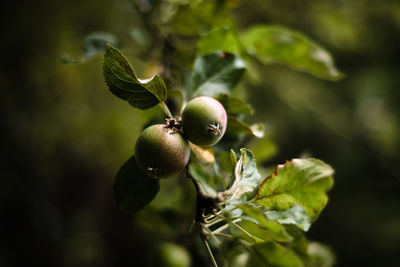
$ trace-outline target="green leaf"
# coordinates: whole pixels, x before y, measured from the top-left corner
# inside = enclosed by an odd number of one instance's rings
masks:
[[[217,196],[217,191],[213,188],[214,182],[214,170],[211,166],[213,165],[207,164],[201,164],[198,159],[197,161],[193,156],[189,165],[189,172],[193,178],[198,184],[202,193],[211,197],[214,198]]]
[[[120,169],[116,177],[113,189],[114,194],[114,198],[117,204],[122,211],[129,213],[135,212],[142,209],[151,202],[158,192],[160,188],[158,179],[151,178],[142,172],[137,165],[137,164],[133,155]]]
[[[275,240],[279,242],[287,242],[292,240],[291,236],[287,233],[283,225],[278,222],[274,220],[270,220],[266,216],[266,209],[261,206],[248,203],[237,205],[249,218],[247,218],[256,224],[258,229],[262,228],[263,229],[267,230],[268,239],[265,239],[261,236],[259,236],[254,233],[256,236],[264,240]],[[254,232],[252,230],[248,229],[244,226],[243,227],[250,232]]]
[[[180,5],[163,10],[163,22],[169,22],[165,25],[171,33],[179,35],[197,37],[200,33],[205,31],[216,25],[225,25],[230,22],[230,10],[223,5],[219,5],[219,3],[215,1],[199,1],[168,1],[171,3],[176,2],[172,5]]]
[[[303,34],[278,26],[271,26],[261,25],[250,28],[242,37],[243,44],[247,49],[248,53],[255,57],[265,64],[276,63],[286,65],[297,70],[307,72],[319,78],[330,80],[340,80],[343,76],[337,69],[334,64],[332,57],[325,49],[318,45]]]
[[[230,27],[216,27],[202,37],[197,44],[199,49],[199,53],[205,55],[203,54],[208,54],[213,52],[219,50],[229,53],[236,54],[240,54],[240,47],[238,41]]]
[[[242,114],[245,115],[250,115],[254,112],[253,111],[252,107],[242,100],[236,97],[230,96],[227,94],[222,94],[215,97],[224,107],[228,115],[235,116]]]
[[[269,231],[263,228],[260,228],[254,221],[243,218],[238,222],[234,223],[231,221],[228,222],[229,227],[229,231],[235,238],[244,240],[251,244],[261,243],[267,241],[272,241],[273,237]],[[237,227],[239,226],[240,228]]]
[[[215,52],[208,55],[202,56],[196,59],[193,70],[191,80],[191,85],[189,91],[189,95],[195,96],[204,95],[214,97],[220,94],[229,94],[235,87],[243,76],[245,69],[245,64],[238,56],[222,52]]]
[[[291,244],[288,244],[293,251],[295,251],[296,254],[300,256],[307,256],[308,254],[308,241],[303,231],[301,230],[296,226],[292,224],[285,224],[284,226],[287,232],[293,239],[290,243]]]
[[[216,154],[216,162],[217,166],[216,171],[220,173],[223,172],[228,173],[230,177],[229,176],[229,181],[226,181],[225,188],[227,188],[232,181],[231,176],[233,172],[235,164],[237,163],[233,163],[232,159],[231,154],[229,151],[224,151],[226,152],[220,152]]]
[[[236,152],[232,149],[230,149],[231,160],[233,165],[236,166],[238,160],[238,156]]]
[[[239,159],[236,164],[234,174],[235,180],[232,186],[226,193],[228,196],[227,201],[238,203],[242,203],[247,201],[251,199],[255,196],[258,187],[261,181],[261,176],[257,170],[256,161],[253,155],[250,150],[243,148],[240,151],[241,155]]]
[[[251,246],[251,251],[253,251],[250,262],[249,266],[264,266],[287,267],[300,267],[304,265],[300,258],[290,249],[283,246],[275,242],[268,241],[263,243],[258,243]]]
[[[146,109],[154,106],[161,102],[165,101],[167,96],[167,91],[166,86],[162,78],[157,75],[150,79],[144,80],[139,80],[137,77],[133,68],[125,56],[117,49],[108,44],[104,57],[103,66],[103,72],[107,86],[108,85],[111,92],[118,97],[129,102],[134,107],[141,109]]]
[[[262,123],[256,123],[250,126],[243,122],[232,116],[228,116],[228,124],[226,132],[227,135],[242,133],[243,133],[257,137],[261,139],[264,135],[264,124]]]
[[[301,229],[305,231],[308,231],[311,225],[311,219],[300,205],[295,205],[290,209],[286,211],[267,211],[266,214],[269,220],[276,221],[282,224],[293,224],[297,226]]]
[[[269,210],[285,211],[296,205],[301,205],[310,217],[314,221],[325,206],[328,200],[326,193],[333,185],[333,180],[332,176],[334,172],[330,166],[319,160],[310,158],[312,159],[294,159],[283,165],[279,165],[273,174],[264,180],[260,186],[254,202],[265,207]]]

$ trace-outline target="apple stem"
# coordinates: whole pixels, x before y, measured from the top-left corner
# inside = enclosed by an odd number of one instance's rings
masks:
[[[165,102],[163,101],[164,102],[160,102],[160,106],[162,110],[167,116],[172,117],[172,114]]]

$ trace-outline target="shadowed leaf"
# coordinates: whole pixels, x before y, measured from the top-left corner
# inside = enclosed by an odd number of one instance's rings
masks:
[[[216,52],[197,58],[195,62],[191,79],[191,85],[189,91],[189,95],[195,96],[204,95],[214,97],[220,94],[228,94],[233,90],[240,80],[244,73],[245,69],[244,63],[240,58],[235,55],[222,52]]]
[[[270,220],[266,217],[265,208],[258,205],[255,205],[251,203],[245,203],[237,206],[244,212],[244,214],[248,216],[247,219],[251,221],[256,224],[257,228],[262,229],[268,232],[265,234],[266,238],[257,235],[257,231],[250,228],[248,229],[246,228],[246,224],[243,224],[244,229],[254,233],[257,237],[262,239],[266,241],[271,239],[280,242],[287,242],[292,240],[291,236],[287,233],[283,225],[276,221]]]
[[[123,54],[117,49],[108,44],[104,57],[103,64],[103,72],[106,83],[113,94],[120,98],[129,102],[134,107],[141,109],[146,109],[154,106],[161,102],[165,101],[167,94],[166,86],[161,77],[157,75],[150,79],[144,80],[138,79],[132,66]]]
[[[304,266],[303,263],[297,255],[293,251],[278,243],[269,241],[267,242],[254,244],[251,249],[254,253],[251,254],[251,258],[249,266],[264,266],[287,267],[300,267]]]
[[[113,189],[114,193],[114,198],[117,204],[122,211],[129,213],[135,212],[142,209],[146,206],[151,202],[158,192],[160,187],[158,179],[151,178],[142,172],[137,165],[137,164],[133,155],[120,169],[116,177]]]
[[[253,110],[250,105],[249,105],[245,102],[239,98],[230,96],[226,94],[222,94],[215,97],[224,107],[228,115],[235,116],[242,114],[245,115],[251,115],[253,112]]]
[[[214,169],[212,164],[201,164],[201,163],[198,159],[194,159],[194,157],[192,157],[191,161],[188,166],[190,174],[192,177],[198,184],[202,193],[211,197],[215,198],[217,195],[217,191],[213,188],[214,182]]]
[[[226,132],[227,132],[227,135],[234,134],[243,133],[254,136],[260,138],[264,137],[264,124],[260,123],[256,123],[250,126],[243,122],[232,116],[228,116],[228,124]]]

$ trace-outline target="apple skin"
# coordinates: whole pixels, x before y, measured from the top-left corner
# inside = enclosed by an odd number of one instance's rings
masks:
[[[206,147],[216,144],[223,136],[226,130],[227,124],[227,114],[225,109],[219,101],[211,97],[205,96],[201,96],[193,99],[187,104],[182,113],[182,128],[184,136],[191,142],[196,145]]]
[[[169,128],[164,124],[155,124],[142,131],[135,144],[135,159],[140,169],[147,174],[155,178],[166,178],[183,170],[188,165],[190,154],[189,142],[178,132],[173,129]]]

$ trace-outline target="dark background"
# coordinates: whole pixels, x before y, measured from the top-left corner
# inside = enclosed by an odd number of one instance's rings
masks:
[[[96,56],[81,64],[61,64],[65,52],[77,58],[82,54],[82,40],[93,31],[110,32],[118,36],[122,47],[141,74],[153,67],[128,32],[143,26],[127,1],[61,0],[57,1],[23,1],[2,3],[0,55],[1,117],[0,254],[0,266],[26,266],[36,264],[47,266],[130,266],[156,265],[152,260],[158,255],[157,246],[163,242],[173,242],[187,248],[194,266],[209,264],[204,249],[194,236],[186,233],[193,217],[194,190],[186,181],[163,181],[161,192],[149,207],[135,215],[126,215],[119,211],[112,198],[112,185],[115,174],[124,161],[132,154],[134,143],[143,125],[156,110],[145,112],[133,109],[127,104],[111,95],[105,85],[101,72],[101,56]],[[260,23],[280,24],[305,33],[331,52],[339,69],[347,75],[340,82],[327,82],[279,65],[259,66],[264,74],[261,85],[245,84],[247,99],[257,112],[250,120],[267,122],[278,151],[268,160],[258,164],[268,167],[292,158],[307,155],[322,159],[336,169],[334,188],[329,192],[330,202],[307,234],[308,238],[327,244],[336,252],[337,266],[396,266],[400,252],[400,106],[400,6],[398,1],[350,0],[308,1],[256,0],[242,2],[233,11],[235,23],[241,29]]]

